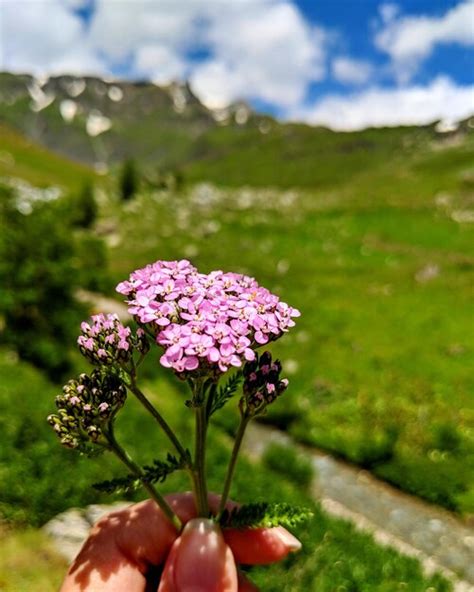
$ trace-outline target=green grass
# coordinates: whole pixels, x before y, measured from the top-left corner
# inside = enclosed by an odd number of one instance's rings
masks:
[[[327,191],[229,190],[197,189],[181,194],[144,194],[120,211],[114,203],[102,210],[104,218],[115,220],[115,234],[122,243],[110,251],[110,270],[115,282],[127,277],[130,270],[159,258],[172,259],[189,256],[198,267],[207,270],[218,268],[248,272],[302,312],[296,328],[273,348],[289,365],[291,388],[285,396],[285,408],[270,414],[270,420],[287,429],[299,440],[325,448],[367,468],[401,488],[466,515],[473,512],[474,470],[473,345],[474,226],[453,221],[452,211],[470,210],[472,197],[462,180],[471,151],[468,145],[444,150],[446,166],[438,168],[439,152],[424,152],[363,168],[350,182]],[[439,429],[452,433],[455,446],[437,436]],[[438,199],[440,194],[450,195],[447,206]]]
[[[194,147],[195,153],[184,168],[187,180],[210,179],[228,189],[198,186],[179,193],[145,191],[124,206],[110,193],[101,196],[100,218],[96,230],[108,242],[108,268],[95,266],[86,247],[80,257],[90,262],[91,274],[103,290],[128,276],[131,270],[157,259],[189,258],[204,271],[219,268],[249,273],[303,312],[295,329],[273,346],[290,380],[290,388],[266,418],[303,442],[319,446],[362,466],[403,489],[462,514],[474,513],[474,352],[473,348],[474,224],[456,222],[473,209],[472,137],[456,147],[431,147],[436,140],[432,128],[377,130],[345,135],[298,126],[281,126],[266,136],[252,128],[215,128]],[[0,514],[17,527],[38,526],[63,508],[107,500],[89,487],[92,482],[122,474],[117,462],[106,456],[91,462],[60,448],[43,418],[54,409],[53,399],[58,387],[4,349],[0,353]],[[280,566],[251,572],[266,590],[391,590],[446,590],[442,580],[422,578],[417,563],[375,545],[370,538],[356,533],[345,523],[327,518],[314,503],[315,521],[299,530],[305,552]],[[2,125],[2,149],[14,156],[0,159],[0,175],[13,175],[38,185],[58,184],[73,192],[90,172],[34,145]],[[252,496],[311,504],[306,492],[308,478],[303,467],[295,466],[291,477],[270,452],[263,465],[253,466],[243,459],[238,469],[233,495],[244,502]],[[165,445],[155,438],[155,426],[130,399],[118,422],[118,433],[138,459],[148,463]],[[184,437],[190,432],[182,404],[182,385],[158,375],[155,357],[144,368],[149,391],[157,393],[155,399]],[[219,487],[230,448],[226,433],[235,429],[235,409],[229,406],[219,416],[210,452],[211,488]],[[56,560],[49,557],[37,567],[38,585],[5,576],[10,590],[46,590],[57,583],[62,563],[44,585],[40,578]],[[10,533],[4,544],[24,545],[26,558],[37,543],[33,532]],[[168,481],[164,490],[178,490],[189,486],[179,473]],[[171,149],[177,159],[187,152],[177,137]],[[113,175],[105,180],[104,189],[117,183]],[[10,555],[0,545],[0,558]]]
[[[89,168],[82,164],[73,162],[42,147],[32,142],[9,126],[0,122],[0,176],[20,178],[38,187],[59,186],[67,190],[77,190],[87,180],[95,179],[95,173]]]
[[[0,591],[5,592],[54,592],[58,590],[67,568],[67,562],[58,555],[51,542],[44,534],[31,528],[17,531],[10,528],[4,528],[0,527]]]
[[[353,591],[378,590],[389,591],[403,589],[415,592],[423,592],[429,587],[439,592],[447,592],[451,588],[440,576],[424,577],[416,560],[405,558],[395,551],[377,546],[370,536],[358,533],[346,522],[330,518],[307,495],[307,469],[301,466],[297,474],[287,474],[267,457],[267,467],[259,463],[251,463],[244,457],[239,460],[232,492],[233,497],[242,501],[286,501],[311,507],[314,513],[314,519],[294,531],[303,541],[303,551],[276,566],[251,569],[250,576],[267,591],[333,590],[345,587]],[[104,456],[91,460],[81,459],[75,452],[61,449],[53,432],[45,424],[44,415],[53,408],[53,392],[58,389],[25,363],[15,363],[10,353],[0,351],[0,374],[3,380],[0,395],[0,410],[5,422],[0,433],[2,456],[0,460],[0,498],[3,502],[0,512],[16,524],[39,524],[67,507],[106,500],[89,487],[92,482],[123,474],[123,470],[112,457]],[[43,535],[33,529],[17,527],[4,530],[0,539],[0,588],[6,592],[43,592],[56,589],[65,569],[65,563],[58,558]],[[149,462],[155,455],[164,456],[166,443],[157,433],[156,425],[135,400],[129,400],[118,418],[118,434],[134,457],[143,462]],[[183,384],[158,377],[150,363],[144,370],[146,391],[179,433],[186,444],[191,432],[192,413],[184,405]],[[215,424],[211,426],[208,464],[209,488],[215,491],[220,491],[230,451],[230,438]],[[171,476],[162,488],[164,492],[189,488],[185,476],[179,473]],[[236,401],[228,404],[226,412],[234,423],[237,418]]]

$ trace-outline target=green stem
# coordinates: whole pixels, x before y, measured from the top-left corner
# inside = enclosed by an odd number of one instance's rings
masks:
[[[145,480],[145,476],[140,466],[136,464],[133,460],[117,441],[114,434],[112,425],[105,434],[110,448],[125,465],[141,482],[143,486],[147,491],[176,529],[179,533],[182,528],[182,523],[162,495],[155,489],[153,485]]]
[[[157,409],[153,405],[145,395],[139,388],[136,383],[134,373],[130,374],[131,381],[128,386],[129,390],[133,393],[140,402],[155,419],[163,430],[181,458],[186,458],[186,463],[187,471],[191,479],[193,491],[197,499],[197,491],[199,486],[197,482],[197,477],[192,464],[190,461],[188,452],[184,448],[172,429]]]
[[[184,458],[187,458],[187,453],[176,436],[172,429],[157,409],[153,405],[145,395],[138,387],[132,377],[131,383],[129,386],[130,391],[134,394],[141,403],[151,414],[163,430],[180,456]]]
[[[209,514],[208,495],[206,477],[206,462],[205,453],[207,426],[207,419],[206,408],[204,398],[204,389],[202,385],[197,385],[194,395],[194,399],[196,404],[195,411],[196,422],[195,441],[195,460],[194,464],[196,483],[196,503],[199,516],[208,518]]]
[[[242,415],[240,423],[236,434],[233,448],[230,461],[227,472],[222,495],[219,507],[218,516],[220,516],[224,510],[229,494],[236,463],[246,428],[251,418],[246,415]]]

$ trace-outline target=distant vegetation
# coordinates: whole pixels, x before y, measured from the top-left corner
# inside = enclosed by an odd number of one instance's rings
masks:
[[[138,189],[138,175],[135,164],[133,160],[127,160],[124,164],[121,171],[119,180],[120,192],[121,197],[122,201],[128,201],[134,196]]]
[[[104,500],[88,485],[103,478],[103,465],[82,462],[57,446],[43,419],[53,408],[54,393],[60,388],[57,371],[65,358],[81,371],[74,353],[74,338],[81,311],[73,296],[77,287],[112,295],[113,286],[132,270],[156,259],[189,258],[204,271],[219,268],[249,273],[303,311],[296,330],[274,348],[290,381],[290,388],[266,419],[305,443],[318,446],[363,467],[404,490],[465,515],[474,513],[474,365],[472,300],[474,281],[474,133],[466,121],[454,135],[437,134],[435,126],[375,130],[346,134],[296,125],[285,125],[252,113],[245,124],[237,124],[231,110],[224,126],[188,93],[183,111],[174,89],[119,84],[124,96],[120,102],[107,99],[110,85],[90,78],[76,99],[78,114],[67,124],[59,112],[60,101],[70,98],[67,89],[74,79],[52,79],[45,88],[58,97],[42,110],[32,112],[26,84],[32,79],[2,74],[0,97],[0,176],[8,187],[0,196],[2,215],[0,242],[0,337],[4,344],[0,352],[0,515],[17,524],[39,524],[67,506]],[[314,589],[395,590],[405,581],[409,590],[448,589],[439,579],[423,580],[417,565],[375,545],[340,522],[330,520],[317,511],[317,519],[303,536],[306,553],[271,571],[255,571],[267,590],[293,590]],[[235,496],[244,496],[249,483],[265,496],[280,495],[306,502],[310,471],[291,449],[284,455],[271,449],[257,471],[247,464],[239,474]],[[142,368],[159,405],[172,414],[183,435],[180,383],[163,381],[155,363]],[[129,420],[118,425],[125,439],[138,431],[144,436],[134,452],[145,461],[151,455],[146,422],[130,400]],[[210,463],[218,480],[228,448],[225,432],[235,429],[235,418],[229,406],[217,420],[222,429]],[[133,199],[121,200],[121,164],[133,157],[140,168],[140,183],[134,187]],[[13,196],[50,185],[61,189],[51,204],[39,200],[29,212]],[[112,123],[111,129],[95,136],[87,134],[86,125],[91,109],[99,109]],[[16,353],[40,365],[44,373],[19,360]],[[97,165],[100,174],[63,156]],[[113,460],[106,466],[111,477],[119,473]],[[287,581],[287,568],[293,561],[296,568]],[[286,467],[291,478],[281,486]],[[179,477],[169,487],[183,487]]]
[[[74,233],[74,225],[77,221],[77,205],[73,201],[71,209],[63,200],[41,201],[43,193],[25,189],[18,191],[0,185],[0,281],[2,288],[0,295],[0,315],[4,325],[0,333],[0,342],[13,346],[21,358],[45,370],[50,377],[57,379],[70,369],[70,349],[75,339],[78,324],[87,310],[75,299],[75,289],[91,287],[96,288],[102,284],[93,277],[104,263],[104,254],[101,241],[97,237]],[[81,227],[92,222],[83,195],[81,205]]]

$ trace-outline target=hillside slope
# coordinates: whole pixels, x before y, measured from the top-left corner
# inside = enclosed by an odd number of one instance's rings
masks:
[[[377,166],[395,158],[405,158],[438,145],[455,143],[472,145],[473,127],[466,121],[452,134],[442,134],[436,126],[371,129],[359,132],[343,133],[301,124],[286,124],[252,111],[245,104],[237,104],[221,111],[210,111],[199,102],[187,85],[172,84],[166,87],[159,87],[153,84],[109,81],[88,77],[61,76],[39,81],[31,76],[0,73],[0,120],[23,133],[28,138],[74,160],[94,165],[101,169],[132,157],[145,169],[156,170],[180,169],[190,181],[208,180],[225,185],[325,187],[347,181],[364,168]]]

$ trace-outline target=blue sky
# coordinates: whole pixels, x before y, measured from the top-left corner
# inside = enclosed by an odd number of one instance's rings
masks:
[[[88,74],[150,80],[162,85],[174,80],[189,80],[195,93],[211,108],[222,108],[231,101],[245,99],[255,107],[282,118],[327,125],[336,129],[356,129],[372,125],[389,125],[423,123],[437,119],[459,119],[474,113],[474,2],[469,0],[191,0],[0,0],[0,69],[33,73],[39,76],[62,73]]]

